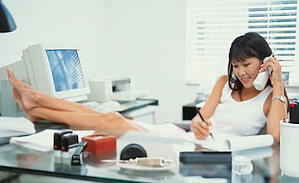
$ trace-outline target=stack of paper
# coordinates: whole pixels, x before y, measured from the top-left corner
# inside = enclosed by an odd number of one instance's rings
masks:
[[[54,150],[53,149],[53,137],[55,132],[59,130],[57,130],[48,129],[41,132],[37,133],[36,134],[23,137],[15,137],[11,138],[10,143],[13,144],[28,148],[36,150],[45,152]],[[94,131],[87,130],[83,130],[81,131],[73,131],[74,134],[78,134],[79,140],[80,143],[82,137],[94,133]]]
[[[0,138],[18,136],[20,136],[32,134],[36,132],[33,122],[23,117],[0,117]]]

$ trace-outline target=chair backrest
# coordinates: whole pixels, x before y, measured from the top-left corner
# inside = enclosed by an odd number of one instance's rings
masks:
[[[267,134],[267,122],[262,129],[261,127],[261,129],[258,134],[259,135],[263,134]]]

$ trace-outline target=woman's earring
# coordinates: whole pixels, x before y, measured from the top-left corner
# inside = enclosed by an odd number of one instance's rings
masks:
[[[237,78],[235,74],[233,72],[232,75],[233,80],[237,80]]]
[[[233,88],[235,87],[235,82],[236,84],[237,79],[236,75],[233,73],[231,75],[231,79],[230,83]]]

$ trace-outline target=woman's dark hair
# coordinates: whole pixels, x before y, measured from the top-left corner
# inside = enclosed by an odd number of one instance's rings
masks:
[[[247,59],[251,57],[255,57],[259,59],[261,61],[261,65],[265,57],[271,56],[272,52],[272,51],[269,45],[263,37],[257,33],[253,32],[249,32],[245,34],[238,37],[232,42],[229,53],[228,72],[229,87],[233,90],[241,92],[242,88],[242,83],[235,77],[233,75],[232,61],[244,62]],[[271,84],[269,79],[267,85]]]

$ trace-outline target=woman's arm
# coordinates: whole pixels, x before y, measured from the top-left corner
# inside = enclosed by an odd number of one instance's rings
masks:
[[[273,57],[268,60],[263,66],[263,68],[268,67],[268,66],[272,68],[272,75],[270,75],[270,78],[273,89],[272,95],[269,96],[266,101],[264,107],[264,112],[266,108],[267,124],[267,133],[272,135],[275,141],[279,142],[280,138],[280,121],[286,119],[287,117],[287,109],[289,104],[286,95],[281,72],[281,67],[276,57]],[[282,101],[278,99],[274,99],[272,100],[273,97],[281,97],[279,96],[284,96],[285,98],[285,102]]]
[[[222,91],[227,81],[227,75],[222,75],[224,76],[220,76],[214,86],[210,95],[206,101],[204,105],[200,110],[201,114],[203,115],[204,119],[206,119],[210,118],[213,114],[218,104],[219,104],[222,93]]]
[[[217,105],[219,104],[222,93],[223,88],[225,84],[227,81],[227,77],[228,76],[224,75],[220,77],[219,78],[214,86],[212,91],[210,95],[206,101],[204,105],[200,110],[201,113],[206,122],[206,123],[202,121],[198,114],[197,113],[193,119],[192,119],[190,127],[191,131],[193,131],[194,134],[197,139],[205,139],[210,133],[209,129],[212,124],[210,120],[209,119],[213,114],[215,110]]]
[[[273,97],[278,96],[284,96],[285,98],[286,99],[284,91],[284,87],[283,84],[276,84],[274,85],[273,86],[273,90],[272,95],[271,95],[268,97],[266,102],[269,107],[269,111],[267,115],[267,133],[272,135],[275,141],[279,142],[280,138],[280,121],[283,120],[287,119],[287,106],[289,105],[288,100],[285,100],[285,102],[280,101],[282,100],[276,99],[272,100]]]

